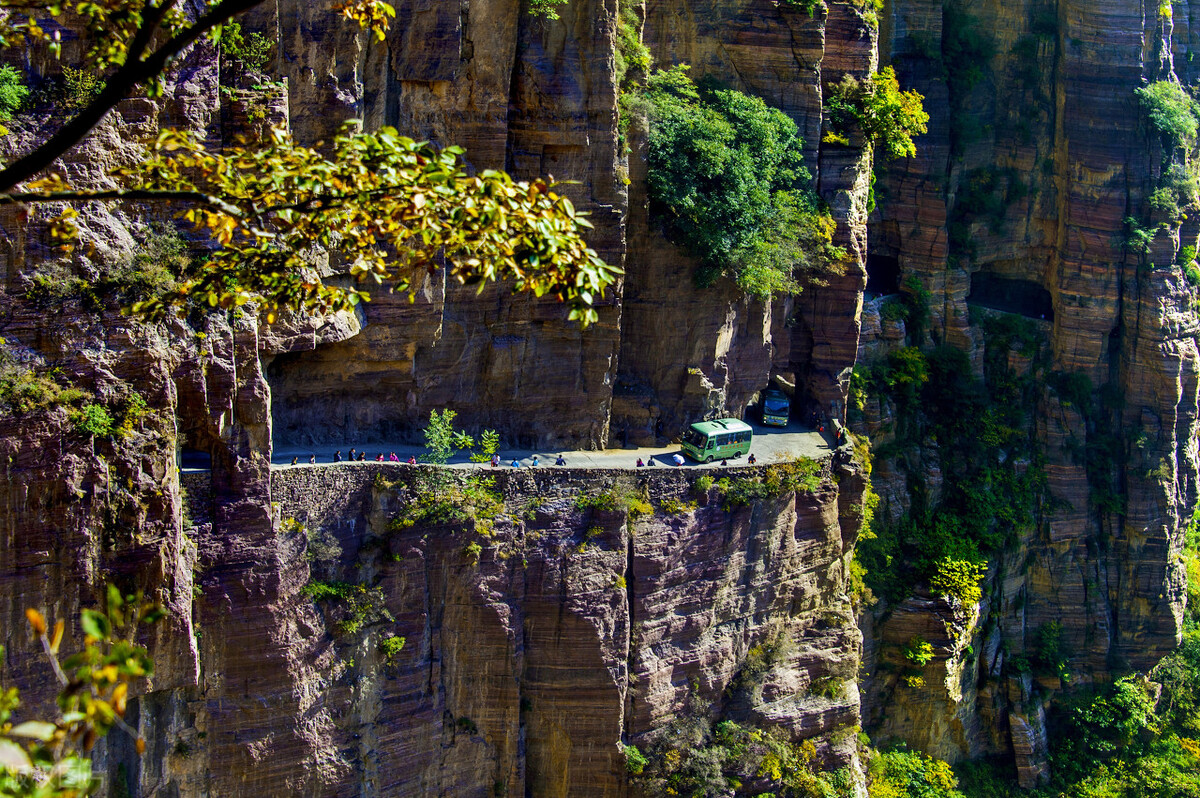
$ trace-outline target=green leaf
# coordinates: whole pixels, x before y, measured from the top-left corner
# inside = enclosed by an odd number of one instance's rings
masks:
[[[57,729],[55,724],[43,721],[26,721],[14,727],[9,733],[14,736],[34,738],[44,742],[49,741]]]
[[[80,619],[82,628],[85,634],[99,640],[107,639],[110,635],[111,631],[111,626],[107,617],[103,614],[93,610],[87,609],[82,610]]]
[[[32,769],[32,764],[25,750],[10,740],[0,738],[0,767],[16,773],[29,773]]]
[[[108,584],[106,593],[108,617],[112,620],[119,626],[123,626],[122,611],[124,602],[119,589],[114,584]]]

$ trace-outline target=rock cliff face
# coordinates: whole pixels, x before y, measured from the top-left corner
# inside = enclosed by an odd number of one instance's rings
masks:
[[[428,485],[428,475],[402,466],[345,466],[279,472],[273,485],[281,516],[304,523],[310,539],[335,540],[343,553],[337,562],[314,565],[333,577],[377,586],[378,607],[396,620],[348,633],[336,602],[322,604],[326,617],[318,635],[327,654],[325,676],[311,685],[337,767],[323,794],[626,795],[628,790],[619,741],[637,743],[681,713],[690,692],[717,711],[748,650],[781,630],[798,643],[788,661],[777,666],[775,690],[750,712],[753,719],[819,741],[833,764],[854,761],[853,738],[831,746],[830,735],[857,723],[857,697],[832,700],[806,694],[809,683],[823,677],[853,678],[858,637],[847,606],[826,596],[844,594],[844,562],[858,530],[838,524],[839,501],[854,501],[830,480],[815,494],[765,501],[729,514],[693,490],[688,477],[674,471],[638,480],[652,502],[700,500],[700,506],[672,515],[631,516],[622,511],[578,509],[578,497],[635,486],[623,472],[566,471],[498,474],[495,485],[511,512],[488,529],[452,524],[399,527],[393,522]],[[407,638],[403,650],[389,661],[379,648],[381,630]],[[298,597],[297,612],[311,612],[311,603]],[[845,485],[855,485],[854,471],[844,469]]]
[[[532,17],[513,2],[402,4],[387,41],[364,47],[359,37],[348,35],[323,5],[283,3],[270,21],[279,31],[291,113],[297,135],[313,141],[334,131],[346,118],[363,117],[372,125],[392,124],[411,136],[466,147],[474,168],[504,168],[520,179],[546,175],[579,182],[563,188],[581,210],[591,213],[598,233],[590,243],[609,264],[623,265],[625,191],[617,176],[614,64],[615,5],[612,0],[566,6],[556,23]],[[475,290],[432,280],[410,303],[408,297],[380,293],[364,312],[368,323],[360,336],[312,352],[281,356],[270,365],[277,438],[291,442],[392,440],[412,436],[433,409],[453,408],[464,425],[495,428],[517,442],[602,447],[606,442],[620,336],[620,309],[615,296],[592,329],[564,324],[559,306],[491,287],[478,297]],[[523,411],[531,405],[540,409],[536,416]]]
[[[3,489],[4,681],[22,686],[34,708],[50,698],[20,620],[27,605],[69,619],[110,581],[145,590],[169,606],[171,620],[146,641],[158,665],[129,712],[150,746],[141,759],[119,735],[98,747],[95,760],[116,793],[280,794],[626,795],[631,791],[618,743],[642,743],[690,706],[815,742],[824,767],[856,766],[858,635],[846,597],[846,564],[856,536],[863,481],[841,460],[817,493],[762,500],[728,513],[679,474],[661,473],[641,486],[652,503],[675,499],[685,509],[631,520],[625,513],[575,510],[573,496],[603,490],[617,475],[562,472],[502,482],[510,512],[472,557],[463,529],[423,525],[397,532],[387,520],[416,495],[404,483],[376,489],[372,471],[325,469],[270,474],[271,441],[366,440],[410,435],[432,408],[455,407],[466,425],[496,427],[513,443],[602,446],[618,434],[636,441],[668,436],[701,413],[740,413],[773,372],[808,380],[814,403],[841,399],[853,353],[864,234],[866,152],[859,146],[837,154],[821,184],[856,260],[832,300],[764,307],[691,287],[690,266],[651,226],[638,182],[632,213],[617,151],[613,3],[569,5],[557,23],[531,18],[510,1],[454,5],[401,6],[389,40],[369,46],[324,7],[287,3],[256,9],[245,24],[275,37],[283,93],[222,92],[214,53],[198,47],[168,83],[162,101],[129,100],[66,165],[100,179],[104,169],[137,156],[136,136],[176,123],[217,142],[244,131],[258,105],[304,140],[317,140],[351,116],[468,148],[471,165],[579,181],[564,188],[597,225],[593,245],[609,263],[624,264],[639,308],[626,324],[620,289],[588,331],[565,323],[559,307],[491,288],[482,295],[432,279],[414,298],[379,295],[359,315],[259,327],[251,317],[198,316],[168,326],[145,327],[72,296],[33,301],[30,278],[53,256],[39,218],[5,211],[5,345],[9,353],[112,406],[137,393],[151,411],[111,441],[83,436],[62,407],[2,419],[0,445],[8,455]],[[646,34],[664,65],[682,58],[784,108],[804,130],[814,174],[820,169],[820,64],[864,75],[874,59],[874,38],[848,5],[814,18],[758,3],[711,11],[739,24],[674,29],[683,7],[650,11]],[[86,281],[136,247],[148,220],[142,208],[92,208],[81,218],[84,241],[70,267]],[[726,692],[752,649],[783,635],[796,644],[766,673],[753,701],[731,704]],[[367,604],[316,603],[300,590],[314,578],[362,584]],[[630,358],[623,383],[656,399],[613,407],[622,351]],[[176,470],[180,451],[208,456],[208,479]],[[753,75],[755,47],[775,52],[771,74]],[[646,311],[649,302],[671,307],[672,324]],[[380,647],[392,634],[408,639],[399,654]],[[40,135],[29,121],[17,126],[17,141]],[[367,614],[360,630],[346,626],[356,607]],[[833,680],[844,688],[809,692]]]
[[[694,263],[664,239],[647,213],[642,152],[617,152],[614,4],[571,4],[557,23],[529,17],[511,3],[464,4],[460,12],[402,10],[398,17],[414,20],[415,30],[399,24],[378,53],[334,36],[326,13],[284,4],[264,26],[278,26],[283,42],[322,40],[320,49],[284,61],[294,129],[316,139],[353,114],[439,141],[463,144],[474,167],[505,167],[521,178],[548,173],[579,182],[565,189],[597,225],[596,250],[611,263],[623,265],[628,275],[596,327],[585,332],[561,323],[557,307],[488,288],[483,295],[433,280],[415,298],[380,296],[365,309],[366,329],[347,341],[277,358],[269,366],[277,439],[292,442],[396,439],[412,435],[432,410],[450,406],[467,426],[494,427],[515,441],[555,446],[664,441],[702,414],[740,414],[774,374],[799,384],[800,402],[826,412],[843,401],[857,333],[856,307],[863,280],[869,154],[861,145],[828,153],[820,147],[822,86],[846,73],[863,76],[875,65],[875,33],[855,7],[842,3],[811,16],[782,4],[740,1],[732,4],[649,4],[642,33],[658,64],[690,63],[695,78],[710,75],[782,109],[800,125],[814,175],[838,222],[837,241],[852,252],[847,276],[800,299],[764,305],[747,301],[729,284],[702,291],[693,286]]]
[[[212,316],[150,328],[70,300],[47,307],[26,298],[30,275],[53,257],[39,223],[4,209],[2,334],[8,351],[113,405],[137,391],[152,410],[114,440],[84,437],[61,408],[0,419],[0,568],[4,682],[21,684],[35,707],[50,698],[21,619],[27,605],[70,618],[110,581],[147,590],[168,606],[171,618],[147,639],[158,667],[131,711],[151,747],[141,759],[116,735],[97,752],[99,767],[130,794],[481,795],[633,795],[617,743],[641,744],[691,706],[816,742],[823,767],[852,764],[861,685],[863,723],[876,739],[899,738],[945,758],[1011,752],[1027,785],[1045,769],[1045,701],[1061,684],[1013,665],[1047,624],[1060,623],[1074,683],[1104,680],[1121,667],[1147,667],[1177,640],[1183,582],[1176,559],[1184,520],[1196,497],[1196,293],[1173,264],[1200,226],[1177,222],[1139,254],[1121,246],[1126,216],[1145,220],[1163,154],[1140,120],[1133,88],[1172,73],[1192,81],[1190,7],[1182,1],[1168,19],[1137,3],[891,0],[879,14],[838,1],[809,13],[766,0],[654,0],[639,11],[642,37],[660,66],[682,62],[781,108],[799,124],[809,166],[851,258],[846,275],[769,306],[744,300],[729,285],[696,289],[691,261],[665,239],[647,210],[640,134],[618,145],[614,0],[570,2],[555,22],[532,18],[513,0],[397,4],[397,23],[382,44],[353,33],[326,6],[283,1],[256,9],[245,24],[274,38],[282,90],[265,99],[269,116],[314,142],[352,117],[467,149],[472,168],[504,167],[520,177],[552,173],[597,226],[593,246],[627,274],[588,331],[565,323],[560,307],[490,287],[481,294],[433,278],[410,299],[381,293],[357,315],[260,327],[250,319]],[[1087,377],[1098,411],[1043,385],[1029,414],[1047,484],[1033,523],[993,559],[978,607],[917,593],[852,620],[845,583],[862,503],[862,474],[838,459],[817,492],[760,500],[730,512],[676,471],[638,477],[561,470],[499,477],[505,513],[486,534],[466,524],[394,525],[424,490],[410,469],[370,465],[271,472],[271,442],[364,442],[412,436],[432,409],[455,408],[463,426],[498,428],[510,443],[562,447],[664,442],[701,414],[739,414],[772,377],[796,386],[796,411],[843,416],[852,365],[884,359],[905,344],[961,349],[976,379],[994,354],[1016,375]],[[197,47],[156,101],[130,100],[64,166],[99,180],[105,167],[137,156],[135,137],[175,123],[219,142],[246,127],[248,95],[222,93],[214,53]],[[895,65],[903,86],[921,91],[932,120],[915,159],[876,165],[863,145],[821,144],[823,92],[844,75],[867,76],[880,60]],[[885,522],[941,491],[944,450],[924,439],[903,457],[881,455],[873,472]],[[144,209],[89,209],[74,267],[86,277],[135,246]],[[929,322],[908,327],[863,293],[868,267],[885,292],[914,276],[928,293]],[[782,633],[795,642],[748,704],[728,695],[751,650]],[[633,486],[658,509],[649,515],[580,508],[575,497]],[[896,442],[896,406],[872,396],[860,422],[879,446]],[[918,636],[935,647],[918,688],[901,683],[901,645]],[[989,349],[986,317],[1021,314],[1028,345]],[[179,475],[178,450],[206,453],[211,472]],[[312,583],[358,585],[314,602]],[[37,122],[18,120],[16,137],[37,135]],[[813,683],[845,682],[836,699]]]
[[[888,165],[879,180],[879,206],[871,230],[872,261],[883,271],[894,257],[902,280],[915,276],[929,293],[930,325],[912,344],[947,343],[966,352],[977,376],[982,376],[985,345],[980,304],[1027,316],[1049,375],[1084,375],[1108,417],[1099,421],[1060,393],[1044,388],[1033,415],[1048,483],[1036,522],[1007,553],[991,562],[989,592],[978,622],[946,620],[947,610],[919,597],[889,609],[869,635],[874,661],[887,662],[892,648],[917,633],[938,642],[938,675],[921,691],[894,691],[896,677],[873,679],[863,709],[879,734],[900,736],[950,759],[999,750],[1016,752],[1023,781],[1031,784],[1044,766],[1044,733],[1039,727],[1040,699],[1059,688],[1057,677],[1040,686],[1015,676],[1002,651],[1030,653],[1039,627],[1060,622],[1074,683],[1107,679],[1115,669],[1148,667],[1177,642],[1184,582],[1175,557],[1195,499],[1197,390],[1196,292],[1175,263],[1181,245],[1195,244],[1195,225],[1173,223],[1143,255],[1124,246],[1126,218],[1150,219],[1147,198],[1159,179],[1162,151],[1139,111],[1135,88],[1171,76],[1171,58],[1189,47],[1188,5],[1175,6],[1175,24],[1141,3],[949,3],[902,0],[888,5],[880,47],[905,84],[923,92],[931,121],[916,158]],[[938,451],[925,445],[915,461],[882,463],[875,480],[893,519],[908,509],[906,480],[936,472]],[[859,351],[868,363],[903,344],[904,330],[871,313]],[[1116,431],[1112,465],[1106,469],[1097,450],[1106,429]],[[867,426],[879,433],[888,419],[868,408]],[[1030,365],[1015,349],[1007,355],[1018,371]],[[976,656],[962,654],[969,640]]]

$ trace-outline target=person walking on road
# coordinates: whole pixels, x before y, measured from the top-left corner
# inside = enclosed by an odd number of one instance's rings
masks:
[[[684,465],[684,459],[682,455],[677,453],[672,456],[674,463],[677,467]]]
[[[333,462],[341,462],[342,458],[342,454],[340,449],[335,452],[333,458]]]
[[[564,456],[560,453],[557,457],[555,464],[557,466],[565,466],[566,462]]]

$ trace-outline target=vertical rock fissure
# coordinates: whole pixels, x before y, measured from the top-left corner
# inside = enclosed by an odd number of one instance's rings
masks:
[[[634,529],[627,520],[626,527],[626,556],[624,576],[627,607],[626,639],[625,644],[625,690],[624,713],[622,728],[624,737],[627,741],[630,733],[634,684],[633,677],[636,654],[634,645],[635,601],[634,549],[635,539]]]

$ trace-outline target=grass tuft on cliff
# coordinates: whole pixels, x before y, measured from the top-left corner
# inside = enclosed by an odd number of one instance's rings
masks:
[[[716,482],[715,486],[722,500],[722,507],[727,511],[747,505],[756,500],[776,497],[791,493],[811,493],[818,489],[822,481],[822,467],[819,461],[802,457],[790,462],[774,464],[751,476],[731,478],[725,477]]]

